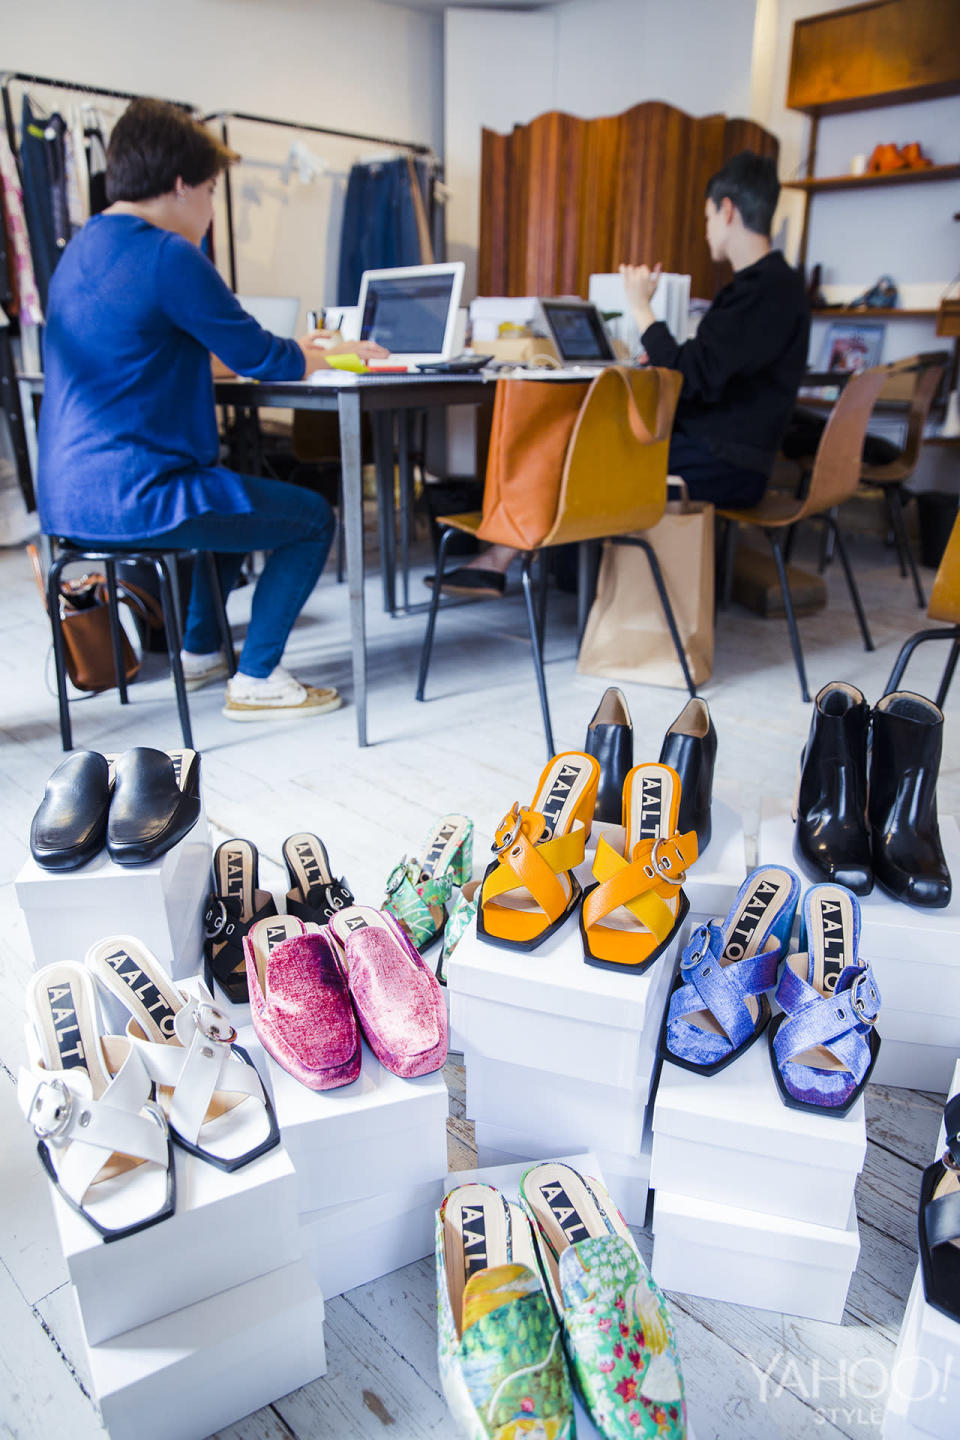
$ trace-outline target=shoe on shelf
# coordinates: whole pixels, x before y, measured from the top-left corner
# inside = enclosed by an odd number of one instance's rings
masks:
[[[181,650],[181,662],[186,690],[190,692],[201,689],[213,682],[228,677],[228,666],[223,649],[207,654],[198,654]]]
[[[250,929],[244,941],[253,1026],[263,1046],[279,1065],[307,1088],[319,1091],[348,1085],[359,1077],[362,1057],[358,1025],[337,950],[327,930],[290,915],[262,919]]]
[[[910,142],[900,147],[900,155],[910,169],[925,169],[932,168],[934,163],[931,159],[924,155],[921,144],[917,142]]]
[[[30,833],[30,850],[37,864],[50,871],[71,871],[88,863],[103,847],[106,839],[109,808],[112,796],[112,780],[108,763],[104,756],[96,752],[80,750],[71,753],[58,765],[47,782],[42,801],[33,818]]]
[[[447,1012],[441,987],[400,925],[389,915],[364,906],[354,906],[337,913],[327,931],[338,947],[338,959],[346,975],[348,987],[364,1036],[380,1063],[391,1073],[406,1079],[440,1070],[446,1060],[448,1045]]]
[[[951,902],[952,884],[940,841],[936,794],[942,750],[943,713],[931,700],[909,691],[885,695],[874,708],[872,719],[869,808],[874,873],[882,888],[896,899],[924,908],[944,908]]]
[[[232,1004],[249,1003],[243,939],[250,928],[262,918],[278,914],[271,892],[259,888],[258,851],[250,840],[235,838],[223,842],[213,855],[213,888],[207,900],[204,916],[204,981],[212,995],[215,981]]]
[[[946,1149],[942,1158],[926,1169],[922,1178],[918,1219],[919,1250],[924,1297],[927,1303],[952,1320],[960,1322],[960,1190],[960,1096],[954,1096],[947,1101],[944,1111]]]
[[[852,892],[836,884],[814,885],[804,896],[798,954],[788,955],[775,996],[781,1010],[767,1030],[773,1073],[783,1101],[790,1108],[843,1116],[853,1107],[868,1082],[882,1042],[875,1029],[882,1000],[870,966],[859,961],[860,907]]]
[[[558,930],[577,908],[583,891],[573,869],[584,860],[585,844],[591,833],[600,773],[599,761],[586,753],[573,751],[556,754],[543,769],[532,804],[523,808],[516,802],[497,828],[494,845],[496,856],[483,877],[477,916],[477,938],[487,943],[529,952]]]
[[[111,859],[117,864],[125,866],[147,864],[159,858],[183,839],[196,823],[200,814],[200,755],[191,749],[164,752],[139,746],[110,759],[113,790],[107,825],[106,846]]]
[[[665,1299],[648,1270],[623,1219],[603,1185],[562,1163],[549,1162],[526,1169],[520,1183],[521,1202],[532,1224],[544,1276],[563,1327],[563,1337],[574,1385],[600,1434],[607,1437],[635,1437],[641,1440],[683,1440],[687,1432],[683,1377],[672,1321]]]
[[[388,877],[382,910],[392,915],[407,931],[419,951],[423,953],[442,936],[447,918],[447,908],[454,887],[463,885],[471,879],[473,863],[473,823],[468,817],[456,813],[443,816],[437,821],[426,840],[418,858],[401,860]]]
[[[597,882],[584,892],[580,920],[584,959],[588,964],[641,974],[654,963],[675,937],[690,907],[682,885],[687,869],[698,858],[696,831],[678,832],[681,789],[678,774],[668,766],[653,763],[636,766],[628,773],[623,792],[624,851],[622,855],[602,836],[598,842],[593,867]]]
[[[343,877],[334,880],[325,846],[317,836],[308,832],[301,832],[290,836],[283,843],[282,851],[290,883],[285,900],[287,914],[294,915],[306,922],[324,926],[340,910],[354,903],[354,897]]]
[[[633,766],[633,731],[632,722],[625,696],[619,688],[609,687],[605,692],[598,707],[588,725],[583,751],[597,759],[600,766],[600,777],[594,818],[604,823],[621,824],[623,787],[628,773]]]
[[[866,170],[866,174],[877,174],[890,173],[910,168],[909,161],[905,159],[897,146],[893,143],[877,144],[868,160]]]
[[[273,1106],[247,1053],[233,1043],[237,1034],[227,1018],[216,1007],[208,989],[197,979],[195,996],[178,989],[143,943],[128,935],[116,935],[97,942],[86,953],[87,970],[131,1013],[126,1032],[154,1084],[174,1139],[185,1151],[230,1174],[279,1144],[280,1137]]]
[[[711,922],[695,929],[682,953],[679,973],[667,1008],[658,1054],[682,1068],[708,1076],[719,1072],[740,1056],[763,1032],[772,1016],[767,993],[776,986],[780,962],[788,946],[800,892],[799,878],[783,866],[763,866],[746,878],[724,922]]]
[[[19,1070],[18,1100],[38,1139],[38,1152],[47,1174],[68,1205],[107,1242],[131,1235],[171,1216],[175,1207],[175,1174],[169,1129],[161,1107],[153,1101],[153,1082],[136,1047],[124,1037],[102,1035],[98,1026],[96,993],[91,975],[78,964],[60,961],[32,974],[26,993],[28,1067]]]
[[[698,855],[702,856],[710,842],[712,831],[711,813],[712,791],[717,749],[717,737],[706,701],[697,696],[688,701],[681,713],[666,732],[659,756],[660,763],[671,767],[679,775],[681,795],[677,827],[681,834],[695,829],[698,841]]]
[[[267,678],[250,677],[238,672],[228,681],[225,702],[222,712],[227,719],[243,722],[311,718],[340,708],[342,701],[338,691],[331,687],[320,688],[303,685],[281,666],[277,666]]]
[[[531,1226],[525,1214],[492,1186],[468,1183],[447,1193],[437,1214],[435,1238],[438,1312],[438,1362],[442,1388],[455,1421],[469,1440],[500,1440],[527,1435],[545,1440],[574,1440],[573,1398],[557,1318],[541,1278]]]
[[[870,893],[874,883],[867,815],[867,753],[870,712],[861,690],[844,682],[830,682],[815,697],[809,737],[801,757],[794,808],[794,852],[801,863],[818,880],[840,884],[862,897]]]
[[[443,987],[447,982],[447,965],[458,944],[476,918],[481,882],[477,880],[471,880],[462,886],[460,893],[450,910],[444,930],[442,951],[436,972],[437,979]]]

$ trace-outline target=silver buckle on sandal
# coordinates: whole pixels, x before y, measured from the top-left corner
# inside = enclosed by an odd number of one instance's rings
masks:
[[[860,975],[856,976],[850,987],[848,994],[851,1007],[861,1023],[874,1025],[879,1017],[881,1000],[876,985],[865,969]]]
[[[955,1159],[949,1147],[941,1157],[940,1163],[947,1169],[955,1173],[960,1173],[960,1165]]]
[[[199,1002],[194,1013],[195,1024],[203,1037],[213,1042],[224,1044],[231,1044],[237,1039],[237,1032],[226,1017],[213,1005],[208,1002]]]
[[[649,878],[653,878],[657,875],[665,882],[675,887],[681,887],[686,877],[686,871],[677,872],[676,878],[670,873],[673,869],[673,863],[669,855],[660,856],[660,847],[668,842],[666,837],[660,837],[654,843],[651,853],[651,863],[644,865],[644,872]]]
[[[521,830],[522,820],[519,804],[515,803],[503,822],[491,847],[492,852],[499,855],[509,849],[515,842]],[[498,835],[509,820],[513,822],[505,837],[501,840]]]
[[[38,1138],[55,1142],[63,1137],[70,1127],[73,1105],[73,1097],[68,1087],[59,1078],[39,1082],[30,1107],[29,1117]]]

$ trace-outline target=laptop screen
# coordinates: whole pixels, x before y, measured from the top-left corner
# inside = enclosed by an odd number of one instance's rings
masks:
[[[541,304],[562,363],[599,363],[615,360],[615,355],[597,308],[590,304],[567,302],[544,298]]]
[[[395,354],[442,354],[455,277],[453,273],[397,276],[372,276],[368,279],[361,323],[360,340],[373,340]]]

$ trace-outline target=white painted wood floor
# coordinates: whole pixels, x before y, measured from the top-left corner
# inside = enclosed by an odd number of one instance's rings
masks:
[[[295,829],[319,832],[360,899],[378,904],[384,878],[400,854],[415,848],[438,812],[463,809],[476,820],[478,866],[495,823],[514,799],[528,799],[543,762],[543,739],[519,598],[456,609],[441,617],[426,706],[412,700],[423,619],[389,620],[379,612],[379,580],[372,574],[367,589],[370,656],[370,749],[357,750],[352,707],[309,724],[238,727],[221,718],[218,688],[191,697],[196,743],[202,750],[207,812],[219,835],[249,835],[261,849],[264,881],[281,890],[280,842]],[[60,758],[55,702],[43,679],[49,634],[23,552],[0,551],[0,784],[0,925],[4,939],[0,1023],[0,1157],[0,1435],[18,1440],[57,1434],[80,1440],[103,1434],[87,1385],[83,1346],[31,1137],[15,1105],[14,1076],[23,1056],[21,993],[32,959],[11,882],[27,853],[28,826],[48,774]],[[867,1095],[869,1154],[857,1191],[862,1251],[841,1327],[680,1296],[671,1297],[684,1363],[691,1417],[699,1440],[799,1440],[811,1436],[877,1437],[884,1398],[867,1385],[890,1363],[915,1263],[915,1207],[920,1174],[934,1147],[941,1101],[934,1095],[871,1086]],[[339,1440],[390,1435],[399,1440],[453,1435],[436,1373],[433,1261],[424,1260],[333,1301],[326,1307],[327,1376],[223,1432],[224,1440]],[[719,618],[715,679],[704,688],[720,735],[716,793],[743,808],[748,836],[755,835],[761,795],[790,793],[811,713],[800,698],[784,625],[735,609]],[[878,540],[860,535],[851,548],[878,649],[864,653],[838,565],[830,567],[830,609],[800,622],[812,689],[841,677],[877,700],[902,640],[923,623],[911,590]],[[103,750],[180,744],[166,664],[154,658],[124,711],[110,694],[74,705],[75,745]],[[578,747],[605,682],[575,675],[574,598],[552,593],[548,639],[548,676],[558,747]],[[350,700],[345,592],[324,578],[291,638],[287,664],[308,681],[338,684]],[[681,691],[626,686],[634,718],[637,758],[656,758],[664,731],[684,703]],[[457,1169],[473,1164],[472,1127],[463,1115],[463,1071],[452,1059],[445,1070],[451,1094],[450,1162]],[[957,813],[960,798],[954,696],[948,719],[940,792],[941,814]],[[925,647],[907,677],[911,686],[933,694],[945,647]],[[843,1364],[874,1356],[855,1395],[837,1379]],[[231,615],[241,630],[251,591],[232,598]],[[650,1236],[636,1232],[649,1256]]]

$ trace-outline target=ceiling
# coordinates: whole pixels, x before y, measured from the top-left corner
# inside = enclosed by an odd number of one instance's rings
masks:
[[[533,0],[382,0],[382,3],[398,5],[404,8],[441,12],[448,8],[491,8],[527,11],[548,8],[559,0],[541,0],[541,4]]]

